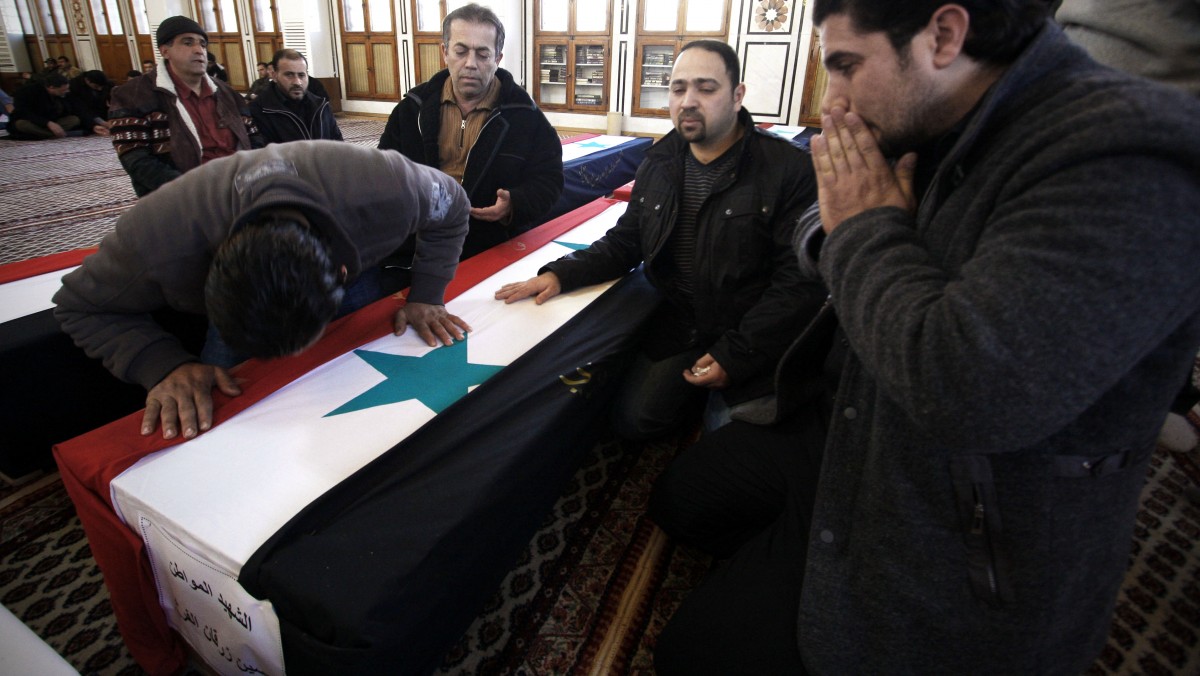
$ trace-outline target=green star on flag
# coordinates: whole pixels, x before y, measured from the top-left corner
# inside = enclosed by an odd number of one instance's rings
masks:
[[[467,363],[467,342],[465,338],[451,345],[437,348],[420,357],[403,356],[355,349],[355,354],[385,376],[385,380],[329,413],[325,417],[416,399],[437,413],[441,412],[468,392],[468,388],[482,383],[504,367]]]

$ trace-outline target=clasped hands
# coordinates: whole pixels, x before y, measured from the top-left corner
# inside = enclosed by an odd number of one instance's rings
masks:
[[[913,176],[916,164],[916,153],[907,153],[892,165],[884,156],[873,133],[857,113],[847,112],[843,105],[835,104],[827,114],[822,115],[823,132],[813,137],[810,142],[817,182],[820,214],[824,231],[830,233],[845,220],[870,209],[893,206],[914,214],[916,203],[913,192]]]

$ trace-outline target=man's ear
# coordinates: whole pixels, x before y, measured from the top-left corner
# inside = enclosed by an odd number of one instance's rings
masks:
[[[933,66],[940,68],[945,68],[952,64],[962,52],[970,27],[970,16],[967,10],[959,4],[947,4],[935,10],[928,25],[934,39]]]

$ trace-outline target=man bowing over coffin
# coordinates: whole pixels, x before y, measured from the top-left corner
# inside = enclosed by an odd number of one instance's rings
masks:
[[[410,162],[397,152],[368,149],[332,141],[300,141],[237,154],[202,165],[139,200],[82,266],[64,277],[62,289],[54,296],[56,318],[75,343],[122,380],[143,385],[148,391],[141,432],[149,436],[161,422],[163,438],[192,437],[212,426],[212,388],[234,397],[242,391],[226,369],[250,357],[271,358],[298,353],[317,341],[329,321],[381,298],[376,264],[412,234],[417,242],[410,293],[393,320],[397,336],[411,325],[430,347],[462,338],[469,325],[445,310],[443,292],[454,274],[467,228],[470,205],[462,188],[445,173]],[[150,315],[164,308],[208,318],[209,330],[199,357]]]

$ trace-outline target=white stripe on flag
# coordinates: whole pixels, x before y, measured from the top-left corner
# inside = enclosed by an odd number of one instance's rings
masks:
[[[580,159],[594,153],[602,151],[633,141],[636,137],[602,135],[595,137],[570,143],[562,146],[562,161],[566,163]]]
[[[61,280],[64,275],[79,266],[34,276],[0,285],[0,322],[6,322],[36,313],[53,307],[52,297],[61,287]]]

